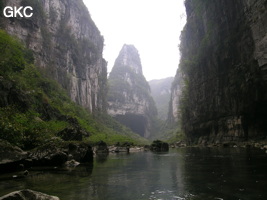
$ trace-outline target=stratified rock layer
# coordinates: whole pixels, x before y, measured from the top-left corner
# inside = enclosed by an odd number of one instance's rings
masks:
[[[142,72],[142,67],[138,51],[133,45],[124,45],[118,57],[115,62],[114,66],[110,74],[109,79],[108,109],[108,113],[116,119],[123,124],[127,126],[133,131],[139,134],[144,137],[148,138],[151,134],[151,130],[154,117],[157,115],[157,110],[154,102],[150,94],[150,88]]]
[[[3,0],[4,6],[32,6],[34,15],[30,18],[6,18],[0,15],[0,28],[4,29],[10,34],[20,39],[29,49],[33,50],[35,59],[35,64],[44,69],[44,71],[58,81],[68,92],[72,100],[91,111],[100,110],[105,110],[106,106],[105,92],[106,90],[106,61],[102,58],[103,42],[103,38],[91,18],[89,13],[82,0],[44,0],[40,1],[32,0],[19,0],[7,1]]]
[[[235,1],[229,0],[207,1],[201,0],[186,0],[187,23],[182,33],[180,49],[182,54],[180,66],[181,74],[176,75],[183,77],[182,93],[177,97],[179,87],[174,86],[173,89],[173,106],[179,98],[183,128],[190,141],[196,143],[219,143],[225,141],[239,141],[258,138],[265,138],[267,131],[267,44],[267,4],[265,0],[253,0],[249,1],[237,0]]]

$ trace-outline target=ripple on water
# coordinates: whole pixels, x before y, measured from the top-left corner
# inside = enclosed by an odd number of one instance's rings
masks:
[[[179,196],[176,194],[174,194],[174,191],[168,190],[158,190],[151,192],[151,194],[149,196],[149,200],[184,200],[189,199],[186,197],[192,196],[190,197],[194,196],[190,194],[191,195],[187,195],[183,196],[185,197]],[[144,196],[144,195],[145,194],[141,195]]]

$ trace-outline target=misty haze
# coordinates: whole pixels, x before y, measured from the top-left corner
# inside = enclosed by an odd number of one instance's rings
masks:
[[[0,0],[0,200],[14,199],[81,200],[216,200],[243,199],[241,200],[267,199],[267,171],[267,50],[267,5],[265,0],[237,1],[227,0],[220,1],[204,0],[134,0]]]

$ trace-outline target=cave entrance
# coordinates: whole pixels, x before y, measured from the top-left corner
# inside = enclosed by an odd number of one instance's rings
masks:
[[[127,114],[123,115],[118,115],[114,118],[118,121],[129,128],[134,132],[138,134],[143,137],[145,137],[146,128],[147,124],[147,121],[145,117],[141,115]]]

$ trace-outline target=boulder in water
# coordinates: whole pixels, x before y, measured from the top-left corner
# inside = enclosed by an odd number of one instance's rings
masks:
[[[42,193],[30,190],[26,189],[28,190],[23,190],[10,193],[4,196],[0,197],[0,200],[61,200],[58,197],[54,196],[52,196]]]
[[[100,141],[99,143],[98,141],[95,152],[97,154],[104,154],[102,153],[106,154],[109,153],[109,150],[107,145],[104,141]]]
[[[11,145],[9,142],[2,140],[0,140],[0,172],[14,171],[19,170],[23,170],[24,162],[28,155],[27,152],[25,152],[18,147],[16,146]]]
[[[159,140],[155,140],[155,142],[154,140],[151,146],[150,145],[150,150],[153,151],[160,152],[169,151],[169,144],[165,142]]]

